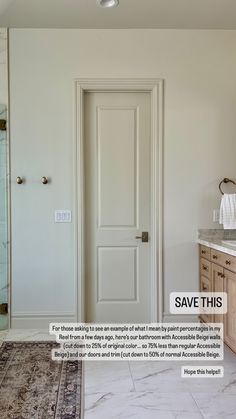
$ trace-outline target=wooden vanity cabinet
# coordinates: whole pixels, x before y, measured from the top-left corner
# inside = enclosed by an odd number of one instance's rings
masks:
[[[225,316],[224,327],[224,335],[225,343],[236,353],[236,273],[225,270],[224,271],[225,276],[224,281],[224,290],[227,294],[228,298],[228,311]]]
[[[224,268],[217,265],[214,263],[212,263],[212,292],[224,292]],[[213,316],[212,314],[213,320],[213,322],[220,323],[224,323],[224,315],[222,314],[214,314]]]
[[[227,314],[201,315],[200,320],[207,323],[214,322],[220,322],[224,323],[224,339],[226,344],[236,353],[236,257],[227,254],[223,252],[217,251],[208,247],[200,245],[199,251],[200,259],[200,292],[226,292],[228,297],[228,309]]]
[[[200,292],[210,292],[212,291],[211,286],[211,280],[210,280],[202,275],[201,274],[200,281]],[[210,323],[214,322],[213,315],[211,314],[202,314],[200,317],[201,320],[206,323]]]

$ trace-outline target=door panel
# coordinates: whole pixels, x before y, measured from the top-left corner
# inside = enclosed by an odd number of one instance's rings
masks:
[[[136,124],[136,109],[123,109],[111,108],[98,108],[98,206],[98,211],[99,227],[136,227],[136,212],[137,202],[136,183],[137,179],[136,164],[136,145],[137,138],[136,133],[137,129]],[[111,185],[111,178],[112,180],[112,188]]]
[[[135,236],[141,236],[142,231],[150,232],[150,128],[151,124],[150,109],[150,94],[146,93],[110,92],[106,93],[85,93],[85,194],[86,244],[85,248],[86,304],[86,320],[97,322],[148,322],[150,318],[150,243],[144,243]]]
[[[100,247],[98,250],[98,301],[136,301],[137,297],[137,248],[133,247]]]

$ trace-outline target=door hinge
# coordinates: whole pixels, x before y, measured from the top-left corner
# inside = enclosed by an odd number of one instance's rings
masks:
[[[8,303],[4,303],[0,304],[0,315],[4,315],[8,314]]]
[[[0,119],[0,131],[6,131],[6,120],[4,119]]]

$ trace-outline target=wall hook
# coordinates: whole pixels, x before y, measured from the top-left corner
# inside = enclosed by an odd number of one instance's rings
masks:
[[[16,179],[17,184],[22,184],[24,181],[19,175]]]
[[[41,180],[41,181],[43,184],[47,184],[48,182],[48,178],[45,176],[43,176]]]

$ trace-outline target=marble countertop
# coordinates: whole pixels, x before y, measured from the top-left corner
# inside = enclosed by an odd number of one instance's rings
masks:
[[[236,246],[233,246],[224,242],[226,240],[219,239],[213,238],[215,239],[207,238],[200,238],[196,241],[200,244],[225,253],[234,256],[236,256]]]

